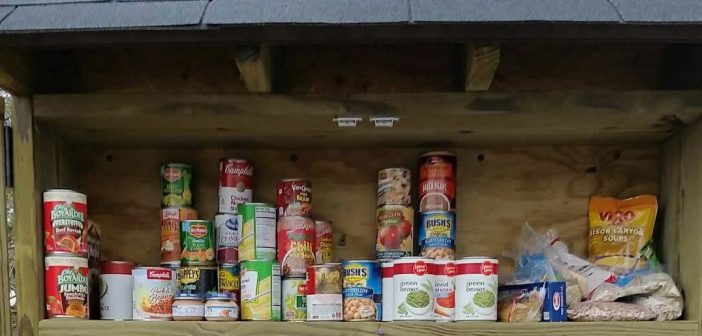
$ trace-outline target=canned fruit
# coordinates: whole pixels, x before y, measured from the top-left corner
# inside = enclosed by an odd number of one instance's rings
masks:
[[[197,218],[197,210],[190,208],[164,208],[160,210],[161,226],[161,265],[176,266],[180,266],[181,252],[181,242],[180,238],[181,232],[181,222],[185,220],[193,220]]]
[[[226,293],[232,293],[232,299],[239,302],[240,284],[240,266],[237,262],[237,264],[223,264],[219,266],[218,273],[218,291]]]
[[[434,265],[433,260],[415,257],[408,257],[395,260],[393,270],[394,293],[393,294],[394,320],[429,320],[433,319],[433,305],[434,285],[433,281]]]
[[[454,319],[455,303],[455,283],[456,267],[453,260],[435,260],[434,271],[434,316],[436,321],[451,321]]]
[[[282,271],[284,277],[289,277],[304,276],[308,266],[314,265],[315,259],[313,249],[315,234],[315,226],[314,221],[306,217],[292,216],[290,217],[281,217],[278,222],[277,229],[278,255],[278,259],[281,263]]]
[[[263,260],[252,260],[241,263],[241,308],[243,320],[275,320],[277,321],[281,319],[281,270],[280,265],[277,261]]]
[[[311,210],[312,188],[310,182],[302,179],[286,179],[278,182],[277,187],[277,202],[278,216],[282,217],[289,216],[298,216],[309,217]]]
[[[307,295],[307,313],[308,321],[340,321],[343,319],[342,310],[343,310],[342,303],[342,294],[315,294],[313,295]]]
[[[239,246],[239,260],[250,260],[259,259],[272,260],[276,259],[276,221],[275,208],[270,205],[263,203],[246,203],[238,205],[240,235]]]
[[[454,211],[432,211],[419,214],[420,221],[418,238],[421,252],[421,255],[430,258],[453,258],[455,253],[456,221],[456,217]]]
[[[371,260],[354,260],[342,262],[343,274],[343,296],[344,320],[349,321],[381,321],[382,285],[379,262]]]
[[[88,319],[89,294],[88,263],[87,258],[70,256],[49,256],[45,258],[45,288],[47,316],[50,318],[63,317],[70,317]]]
[[[472,320],[497,321],[497,314],[498,266],[498,260],[489,258],[465,258],[456,262],[456,269],[455,288],[456,292],[455,309],[455,320],[459,321]]]
[[[283,320],[288,321],[305,321],[307,318],[307,313],[306,282],[304,278],[290,278],[282,280],[282,286],[283,304],[282,309],[283,315]]]
[[[333,262],[333,230],[331,222],[323,220],[315,220],[315,237],[314,242],[315,264],[321,264],[329,263]]]
[[[342,294],[342,269],[341,264],[337,263],[332,264],[314,265],[309,267],[306,274],[307,285],[307,295],[316,294]]]
[[[238,262],[239,232],[239,218],[237,215],[227,214],[219,214],[215,216],[215,220],[217,243],[217,262],[220,264],[230,264]]]
[[[219,212],[223,213],[236,214],[238,204],[245,203],[249,203],[253,201],[253,177],[254,171],[253,167],[247,160],[234,158],[229,158],[220,160],[220,174],[219,197]]]
[[[161,267],[142,267],[136,268],[132,271],[134,284],[133,291],[133,320],[170,320],[172,317],[172,305],[176,291],[176,277],[172,269]]]
[[[83,194],[74,191],[61,189],[51,189],[43,193],[44,225],[44,244],[46,253],[62,253],[86,256],[88,252],[87,237],[88,222],[87,207],[87,197]]]
[[[181,224],[180,236],[181,240],[181,265],[186,266],[205,266],[214,265],[214,229],[212,221],[202,220],[183,220]]]
[[[387,168],[378,172],[378,206],[389,205],[411,205],[411,171],[406,168]]]
[[[456,180],[456,158],[455,154],[447,152],[430,152],[420,156],[420,165],[419,194],[420,201],[419,208],[420,212],[445,210],[444,211],[455,209]]]
[[[181,267],[176,272],[178,294],[184,294],[197,295],[198,298],[204,300],[208,292],[216,292],[217,290],[218,281],[217,268],[213,267]]]
[[[192,206],[193,204],[192,186],[191,186],[193,177],[191,165],[176,163],[168,163],[161,166],[162,206],[167,207],[179,207]]]
[[[412,207],[393,205],[387,205],[377,209],[376,218],[378,228],[378,232],[376,244],[376,257],[379,259],[394,259],[406,256],[411,256],[413,249],[413,229],[414,215]]]

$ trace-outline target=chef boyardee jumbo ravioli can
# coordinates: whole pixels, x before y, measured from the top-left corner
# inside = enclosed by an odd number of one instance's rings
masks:
[[[281,269],[280,265],[277,261],[265,260],[250,260],[241,263],[241,271],[240,275],[241,313],[242,320],[272,320],[277,321],[281,320]]]
[[[381,321],[382,289],[381,271],[379,262],[374,260],[351,260],[342,263],[343,275],[343,295],[344,321]]]

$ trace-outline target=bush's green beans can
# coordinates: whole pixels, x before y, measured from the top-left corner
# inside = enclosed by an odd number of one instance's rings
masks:
[[[193,205],[192,183],[193,177],[192,168],[190,165],[179,163],[166,163],[161,168],[162,206],[165,207],[184,207]]]
[[[285,278],[282,282],[282,293],[283,297],[282,304],[282,319],[285,321],[307,321],[306,279],[302,277]]]
[[[181,266],[215,266],[215,241],[214,226],[212,221],[204,220],[183,220],[181,224],[180,240],[181,244]]]
[[[272,205],[264,203],[244,203],[238,205],[240,239],[239,240],[239,259],[243,261],[246,260],[276,260],[276,210]]]
[[[242,320],[272,320],[277,321],[281,320],[281,269],[280,265],[277,261],[267,260],[249,260],[241,263],[241,274],[240,278],[241,284],[241,312]]]

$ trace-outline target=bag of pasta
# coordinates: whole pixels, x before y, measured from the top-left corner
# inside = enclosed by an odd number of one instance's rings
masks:
[[[589,260],[593,263],[617,274],[628,274],[635,270],[648,269],[653,265],[657,265],[657,261],[649,244],[651,240],[658,207],[656,197],[648,194],[636,197],[622,200],[604,197],[592,197],[589,206],[589,243],[588,248]]]

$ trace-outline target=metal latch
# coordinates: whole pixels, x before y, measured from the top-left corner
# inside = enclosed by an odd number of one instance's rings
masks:
[[[337,123],[339,127],[356,127],[358,122],[363,120],[362,119],[361,117],[353,117],[349,116],[347,117],[335,117],[334,116],[333,121]]]
[[[375,127],[393,127],[395,122],[396,122],[400,121],[398,117],[374,117],[369,119],[369,121],[373,122]]]

